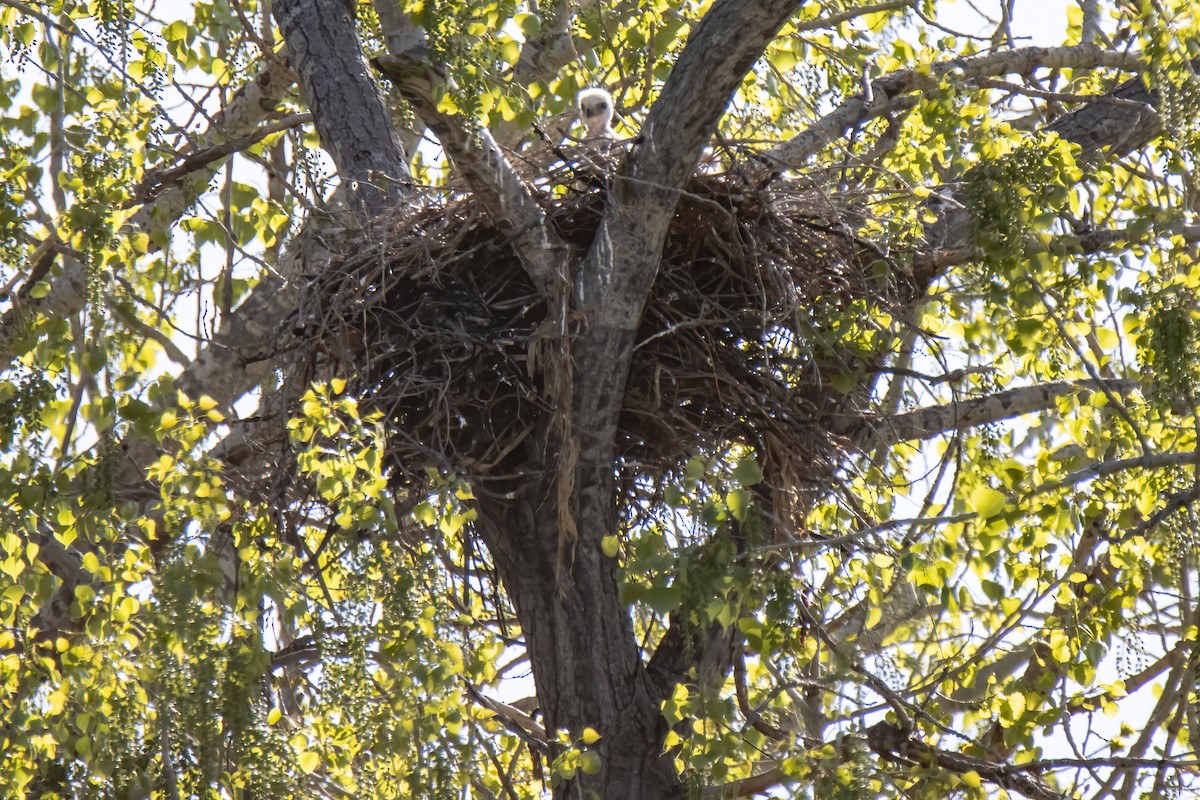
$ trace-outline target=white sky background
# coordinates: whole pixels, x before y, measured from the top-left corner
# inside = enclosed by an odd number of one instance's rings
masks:
[[[1011,29],[1019,44],[1050,46],[1063,44],[1067,25],[1067,9],[1069,5],[1077,5],[1066,0],[1014,0]],[[995,30],[995,25],[1002,17],[1001,0],[986,0],[974,2],[967,0],[942,0],[938,6],[938,23],[967,34],[988,36]],[[994,22],[988,22],[983,15],[991,18]]]

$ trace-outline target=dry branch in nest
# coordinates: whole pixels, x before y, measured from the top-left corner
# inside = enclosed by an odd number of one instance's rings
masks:
[[[837,445],[821,422],[835,411],[845,413],[847,398],[830,387],[833,376],[862,369],[834,329],[861,303],[860,325],[870,325],[866,310],[901,302],[907,293],[878,253],[856,235],[863,218],[849,201],[815,187],[783,182],[757,189],[735,169],[721,175],[696,174],[680,198],[641,323],[617,441],[625,487],[654,485],[689,458],[744,442],[756,448],[772,482],[796,486],[827,478]],[[557,324],[507,243],[472,197],[428,195],[418,208],[408,208],[354,249],[310,288],[306,332],[300,351],[309,361],[307,376],[342,374],[362,401],[382,411],[391,425],[390,458],[399,480],[421,483],[429,466],[475,479],[518,472],[554,420],[549,388],[555,346],[577,321]],[[549,223],[571,250],[562,257],[574,267],[589,248],[605,205],[607,176],[592,163],[578,169],[559,164],[531,183]]]

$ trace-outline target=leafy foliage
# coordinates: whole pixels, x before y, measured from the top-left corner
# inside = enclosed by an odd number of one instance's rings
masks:
[[[1002,25],[985,41],[952,32],[935,3],[804,3],[747,75],[712,144],[718,171],[797,135],[886,75],[912,74],[916,89],[865,101],[865,117],[791,172],[860,214],[841,235],[872,248],[880,291],[925,270],[929,287],[919,304],[840,303],[834,282],[814,288],[805,342],[771,330],[745,350],[787,355],[767,368],[785,384],[803,363],[867,423],[829,431],[845,458],[782,502],[773,492],[782,458],[763,441],[730,440],[666,467],[603,540],[645,661],[676,630],[695,665],[666,695],[664,750],[697,795],[784,792],[800,797],[987,797],[1034,788],[1090,796],[1189,796],[1195,789],[1197,640],[1196,435],[1200,349],[1197,255],[1197,21],[1190,3],[1104,4],[1100,30],[1114,49],[1141,52],[1162,135],[1136,152],[1095,152],[1035,128],[1125,76],[1070,63],[970,77],[947,63],[1012,45]],[[144,2],[0,2],[0,519],[0,792],[8,796],[169,797],[536,797],[603,767],[604,730],[545,730],[533,693],[520,618],[479,538],[476,486],[433,451],[417,478],[389,467],[389,451],[429,445],[327,376],[305,387],[265,370],[258,413],[221,384],[185,384],[203,352],[233,372],[248,366],[210,342],[306,242],[303,222],[335,216],[330,167],[296,93],[281,93],[247,125],[232,112],[279,58],[277,32],[259,0],[195,0],[179,20]],[[522,158],[542,147],[531,125],[569,146],[575,94],[589,84],[613,89],[625,136],[638,131],[708,3],[442,0],[408,4],[448,82],[438,107],[486,123]],[[1032,412],[967,426],[952,412],[933,436],[887,438],[900,413],[1058,381],[1090,381],[1079,391],[1047,393]],[[970,224],[963,247],[930,248],[931,201],[954,186]],[[427,144],[414,153],[414,181],[460,192],[443,155]],[[713,631],[730,636],[732,667],[708,671],[700,643]],[[382,45],[373,8],[356,5],[360,35],[372,53]],[[1072,5],[1065,38],[1077,45],[1088,26]],[[564,37],[572,49],[561,65],[537,61]],[[912,743],[904,751],[887,747],[885,721]],[[389,95],[393,116],[412,128],[413,110]],[[282,415],[287,425],[264,434],[255,423]],[[243,360],[275,366],[273,350]],[[811,427],[833,423],[805,407]]]

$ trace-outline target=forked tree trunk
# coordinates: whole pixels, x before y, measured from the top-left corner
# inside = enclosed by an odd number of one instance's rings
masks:
[[[581,772],[555,786],[554,797],[614,800],[674,800],[685,796],[684,781],[663,749],[667,728],[660,705],[680,679],[709,650],[728,651],[729,637],[719,630],[685,643],[678,625],[669,631],[649,664],[643,664],[627,609],[620,599],[615,560],[603,555],[601,541],[618,530],[614,480],[615,433],[641,309],[655,276],[662,243],[679,191],[742,77],[798,3],[787,0],[719,0],[693,34],[611,190],[611,199],[592,250],[563,274],[573,276],[573,309],[585,319],[570,343],[576,378],[570,396],[570,442],[558,437],[548,413],[539,443],[530,444],[508,484],[475,486],[479,512],[477,526],[518,614],[552,748],[557,730],[578,738],[589,727],[603,736],[593,749],[602,757],[596,774]],[[363,182],[382,172],[406,178],[394,166],[399,148],[362,57],[350,17],[338,0],[278,0],[275,11],[322,138],[344,178]],[[398,197],[385,185],[362,194],[362,207],[376,212]],[[564,537],[559,492],[570,485],[570,513],[577,535]],[[860,100],[837,125],[856,124],[873,112],[869,103]],[[563,485],[562,452],[579,452],[577,465]],[[729,658],[717,656],[722,675]]]

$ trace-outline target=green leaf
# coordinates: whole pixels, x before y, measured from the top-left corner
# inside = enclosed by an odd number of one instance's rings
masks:
[[[1007,495],[1003,492],[998,491],[985,486],[977,487],[972,493],[969,502],[969,508],[985,520],[994,517],[1004,510],[1007,500]]]
[[[580,769],[585,773],[590,775],[594,775],[600,772],[602,765],[602,761],[600,755],[594,751],[586,751],[580,754],[579,765]]]
[[[678,608],[682,596],[680,588],[676,585],[666,587],[652,587],[644,590],[641,594],[642,601],[660,615],[665,615]]]
[[[839,373],[832,376],[831,381],[831,385],[835,390],[844,395],[848,395],[853,392],[858,385],[859,381],[859,376],[854,373]]]
[[[739,461],[733,471],[733,478],[741,487],[750,487],[760,483],[763,479],[763,473],[757,461],[752,457],[746,457]]]
[[[298,764],[303,772],[307,774],[311,774],[317,770],[321,762],[321,757],[316,751],[306,750],[301,753],[298,758]]]
[[[745,522],[748,511],[751,505],[751,494],[743,489],[738,489],[730,492],[726,495],[726,503],[732,515],[740,522]]]
[[[868,611],[865,623],[865,628],[869,630],[872,629],[882,620],[883,612],[882,608],[875,606]]]

